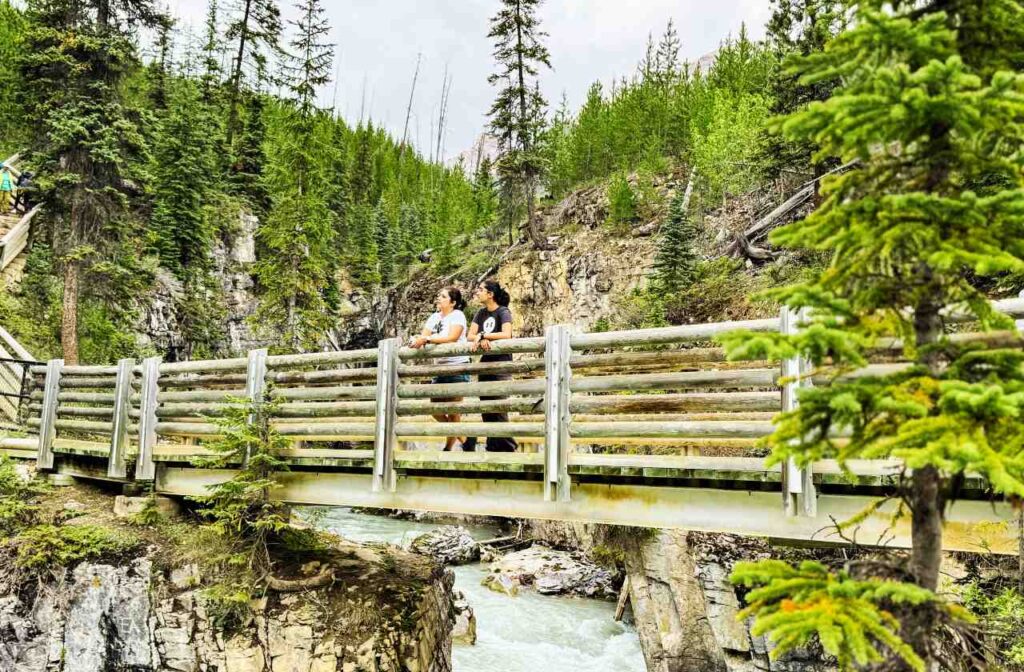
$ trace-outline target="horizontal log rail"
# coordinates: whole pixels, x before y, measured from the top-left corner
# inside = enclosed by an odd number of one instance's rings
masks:
[[[162,363],[155,359],[112,366],[65,366],[58,361],[30,368],[37,382],[29,398],[29,427],[40,432],[36,439],[0,440],[0,450],[23,455],[31,444],[44,453],[121,462],[118,474],[134,463],[136,478],[164,483],[169,469],[189,469],[194,458],[213,453],[210,444],[223,435],[225,412],[249,403],[272,401],[270,427],[291,442],[280,456],[293,466],[326,478],[365,478],[367,501],[392,502],[407,478],[426,478],[422,485],[469,480],[531,483],[541,500],[560,502],[552,511],[569,511],[577,491],[586,497],[593,487],[641,487],[654,502],[678,497],[671,492],[709,482],[720,488],[772,489],[783,496],[779,508],[791,516],[817,519],[818,487],[865,497],[892,487],[905,474],[902,465],[887,460],[852,463],[844,470],[833,464],[764,466],[764,458],[750,455],[773,430],[773,415],[798,403],[797,386],[827,384],[837,372],[788,359],[782,367],[762,361],[729,362],[723,349],[708,342],[734,329],[794,332],[805,318],[786,310],[777,318],[586,334],[561,326],[549,327],[545,336],[496,341],[491,352],[513,354],[512,361],[484,361],[464,343],[410,349],[392,338],[374,349],[277,355],[258,350],[243,358]],[[853,378],[891,374],[906,369],[897,341],[881,341],[866,368],[841,374]],[[469,453],[436,451],[446,437],[477,437],[479,451],[487,439],[512,438],[520,445],[516,453]],[[1021,347],[1024,340],[1017,332],[955,333],[951,340]],[[1024,316],[1024,300],[1012,299],[995,304],[1014,316]],[[431,378],[466,374],[468,382],[433,384]],[[468,363],[438,363],[437,358],[469,354]],[[974,479],[965,491],[982,494],[985,485]]]

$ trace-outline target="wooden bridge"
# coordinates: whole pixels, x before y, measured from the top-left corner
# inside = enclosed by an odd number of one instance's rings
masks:
[[[778,318],[603,333],[576,333],[567,326],[549,326],[544,337],[513,339],[494,343],[494,352],[515,354],[515,361],[438,365],[432,358],[469,352],[466,346],[446,345],[420,350],[402,347],[396,339],[382,341],[376,349],[279,355],[256,349],[243,358],[181,362],[121,360],[114,366],[65,366],[61,359],[31,367],[32,387],[24,419],[29,435],[0,438],[0,451],[61,474],[118,481],[153,481],[157,492],[175,495],[203,495],[208,485],[230,477],[233,471],[198,468],[192,461],[211,452],[203,445],[221,432],[216,420],[233,402],[275,399],[272,426],[292,443],[280,456],[289,464],[272,496],[292,503],[376,507],[718,531],[804,542],[840,542],[832,522],[848,519],[878,497],[893,493],[905,469],[894,460],[857,461],[845,472],[833,461],[767,468],[755,442],[772,431],[772,415],[795,404],[796,385],[825,382],[815,377],[787,383],[805,367],[800,361],[785,361],[781,368],[757,361],[726,362],[722,349],[709,345],[713,336],[736,329],[793,331],[798,326],[793,314],[785,310]],[[1009,504],[992,496],[982,479],[968,478],[961,499],[948,512],[944,545],[950,549],[1015,553],[1018,545]],[[909,545],[909,518],[891,522],[894,501],[845,534],[863,545]],[[437,449],[443,436],[515,436],[521,453],[443,452]],[[431,414],[509,412],[508,422],[438,423]],[[429,378],[441,374],[512,374],[509,381],[429,384]],[[858,375],[887,372],[904,365],[894,345]],[[1015,317],[1024,317],[1024,300],[998,301],[997,308]]]

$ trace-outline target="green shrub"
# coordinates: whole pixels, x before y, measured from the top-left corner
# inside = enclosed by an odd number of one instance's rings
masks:
[[[705,323],[748,318],[753,309],[747,295],[758,288],[754,278],[745,272],[742,261],[724,257],[698,263],[692,283],[680,292],[665,297],[665,318],[669,324]]]
[[[254,585],[242,582],[219,581],[200,592],[206,600],[206,609],[214,626],[225,632],[232,632],[236,631],[248,622],[252,614],[251,603],[257,596]]]
[[[13,462],[6,456],[0,454],[0,533],[7,535],[13,535],[19,529],[30,524],[33,520],[37,509],[35,502],[36,497],[44,491],[46,486],[40,481],[35,479],[26,481],[16,470]]]
[[[627,297],[616,305],[614,314],[605,322],[613,330],[650,328],[666,326],[664,294],[652,289],[636,289]]]
[[[631,223],[637,219],[637,197],[628,181],[627,176],[623,173],[617,173],[610,181],[606,191],[609,202],[608,214],[606,223],[612,226],[621,226]]]
[[[1024,671],[1024,593],[1014,587],[1006,587],[994,594],[981,590],[977,584],[970,584],[963,594],[964,604],[979,617],[1007,670]]]
[[[58,526],[46,524],[35,526],[25,530],[15,537],[14,544],[17,549],[16,564],[23,569],[39,571],[61,566],[70,567],[85,560],[110,559],[121,557],[135,549],[138,544],[137,540],[107,528],[94,525],[78,525]]]

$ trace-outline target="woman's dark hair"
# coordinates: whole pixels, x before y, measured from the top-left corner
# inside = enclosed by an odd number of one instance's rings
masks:
[[[447,293],[449,298],[454,305],[454,308],[458,310],[462,310],[466,307],[466,302],[463,297],[460,289],[454,286],[449,286],[442,289]]]
[[[494,301],[500,306],[507,307],[510,302],[510,297],[507,291],[495,280],[487,280],[480,284],[494,296]]]

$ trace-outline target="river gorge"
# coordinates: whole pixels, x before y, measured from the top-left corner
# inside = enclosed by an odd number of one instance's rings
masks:
[[[452,568],[455,575],[455,589],[464,594],[477,619],[477,639],[475,645],[453,644],[452,659],[454,672],[532,672],[549,668],[563,671],[642,672],[646,669],[637,633],[631,625],[613,620],[615,604],[610,601],[575,597],[544,595],[525,589],[515,596],[502,595],[480,584],[489,571],[487,563],[475,563]],[[405,546],[417,535],[441,527],[439,523],[399,519],[356,512],[341,508],[326,510],[320,524],[354,542],[384,542]],[[497,528],[478,525],[464,525],[477,540],[497,536]]]

